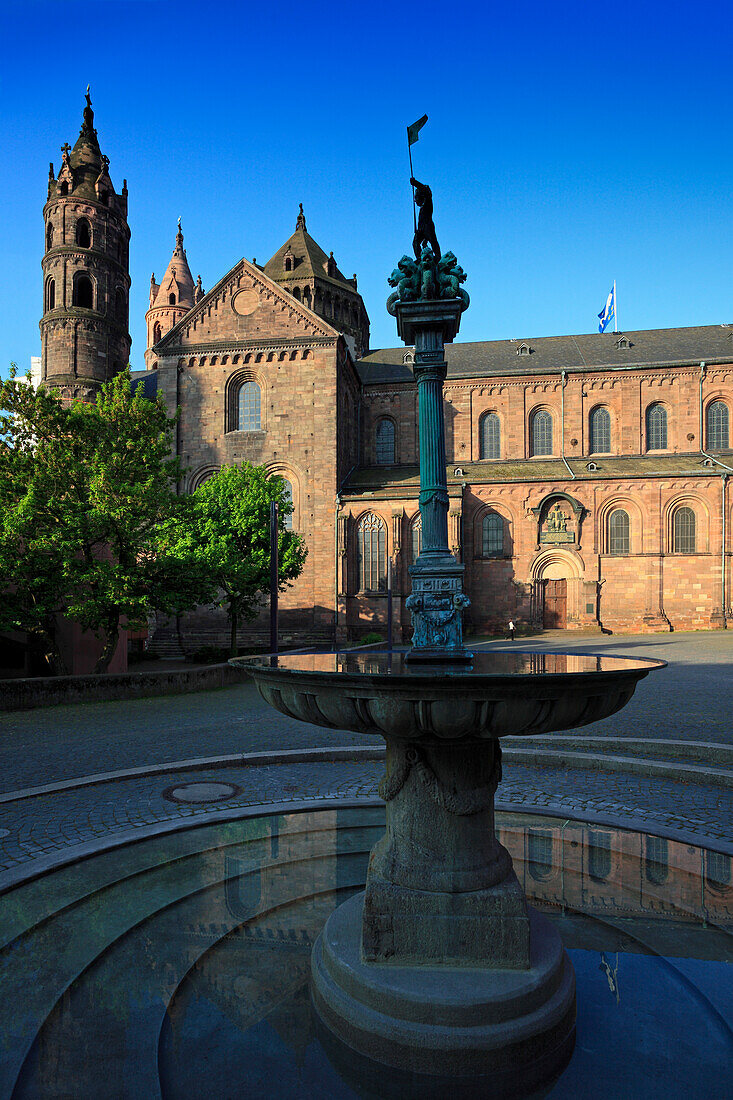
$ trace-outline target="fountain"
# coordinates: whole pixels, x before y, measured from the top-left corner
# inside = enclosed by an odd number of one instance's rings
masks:
[[[500,737],[573,728],[613,714],[629,701],[639,680],[665,662],[556,654],[468,653],[462,641],[462,612],[469,602],[462,589],[463,568],[449,551],[443,401],[444,345],[454,339],[469,298],[461,286],[466,277],[452,252],[440,254],[431,220],[430,249],[416,232],[415,259],[403,256],[389,281],[395,289],[387,304],[404,342],[414,346],[414,372],[418,389],[422,550],[411,570],[413,642],[408,653],[343,653],[275,656],[238,660],[253,676],[264,700],[286,715],[318,725],[379,735],[386,741],[386,773],[379,791],[387,805],[385,834],[371,852],[365,890],[335,909],[313,948],[311,993],[316,1013],[336,1049],[354,1059],[425,1077],[483,1079],[498,1094],[534,1089],[560,1071],[572,1052],[575,1024],[575,975],[551,921],[528,906],[508,853],[495,836],[494,795],[501,778]]]

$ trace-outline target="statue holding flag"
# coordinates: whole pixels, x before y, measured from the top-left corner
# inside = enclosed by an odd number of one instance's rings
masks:
[[[439,261],[441,257],[441,251],[437,240],[433,217],[433,205],[431,188],[411,177],[411,183],[414,189],[414,200],[420,210],[417,222],[413,244],[415,256],[418,262],[421,258],[423,246],[428,246],[432,249],[435,261]]]

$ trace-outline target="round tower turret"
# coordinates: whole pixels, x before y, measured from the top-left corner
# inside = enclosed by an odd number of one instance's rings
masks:
[[[129,334],[129,247],[130,231],[127,222],[127,183],[117,195],[108,173],[109,159],[100,150],[88,88],[82,126],[73,150],[67,143],[62,147],[62,164],[57,178],[51,165],[48,184],[48,200],[44,207],[45,245],[43,260],[43,314],[40,323],[42,347],[42,380],[46,385],[60,388],[64,399],[93,400],[99,387],[128,364],[131,342]]]
[[[158,341],[171,330],[202,296],[201,279],[195,286],[191,273],[183,244],[183,234],[179,217],[175,247],[167,268],[160,284],[156,283],[154,275],[151,277],[150,306],[146,314],[147,334],[147,347],[145,355],[146,367],[152,370],[157,360],[154,348]]]

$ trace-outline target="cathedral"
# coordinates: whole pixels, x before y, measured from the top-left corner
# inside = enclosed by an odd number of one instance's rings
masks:
[[[730,412],[733,401],[733,324],[455,344],[448,347],[445,409],[451,550],[465,566],[466,633],[502,629],[511,617],[521,627],[613,632],[724,628],[731,617],[732,472]],[[310,235],[301,205],[292,234],[264,265],[242,258],[207,292],[192,275],[179,222],[174,249],[160,281],[151,276],[144,372],[146,394],[161,393],[169,409],[181,408],[175,445],[187,472],[180,491],[191,492],[224,463],[257,462],[287,480],[294,508],[289,523],[304,536],[309,553],[303,574],[281,598],[282,640],[349,643],[387,624],[388,562],[396,640],[409,637],[409,567],[420,551],[417,401],[409,348],[370,349],[369,318],[357,284]],[[59,175],[51,165],[45,219],[44,308],[41,323],[43,379],[69,397],[88,398],[129,359],[127,187],[115,193],[88,101],[78,142],[63,147]],[[177,624],[190,645],[220,644],[226,623],[206,608]],[[178,631],[162,623],[153,644],[163,648]],[[242,642],[266,631],[265,617],[242,631]]]

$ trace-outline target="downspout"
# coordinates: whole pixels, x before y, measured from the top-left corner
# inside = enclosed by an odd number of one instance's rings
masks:
[[[575,479],[576,476],[566,460],[565,455],[564,432],[564,391],[567,381],[567,373],[564,369],[561,373],[561,457],[564,464],[570,474],[571,479]]]
[[[335,497],[334,564],[334,648],[337,648],[337,641],[339,620],[339,518],[341,507],[341,500],[338,492]]]
[[[721,517],[722,521],[721,550],[721,609],[723,628],[727,630],[726,607],[726,493],[728,474],[724,474],[720,476],[722,481],[721,490]]]
[[[703,445],[704,441],[703,428],[703,407],[702,386],[706,371],[706,364],[703,360],[700,364],[699,387],[699,429],[700,453],[707,459],[728,471],[733,473],[733,467],[729,466],[712,455],[708,454]]]

